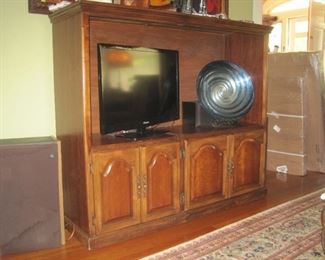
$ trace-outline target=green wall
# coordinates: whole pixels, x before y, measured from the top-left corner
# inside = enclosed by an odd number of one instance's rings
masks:
[[[52,44],[51,23],[46,15],[28,14],[28,0],[0,0],[0,139],[43,136],[55,136],[54,88],[53,83]],[[231,19],[238,20],[252,20],[252,6],[253,0],[229,0],[229,15]]]
[[[229,0],[229,18],[235,20],[245,20],[249,21],[253,20],[253,0]],[[261,0],[255,0],[256,1],[263,1]]]
[[[51,25],[49,19],[46,15],[38,15],[28,13],[28,5],[27,0],[0,0],[0,139],[26,137],[55,135],[54,91],[53,83],[52,46],[52,38]]]

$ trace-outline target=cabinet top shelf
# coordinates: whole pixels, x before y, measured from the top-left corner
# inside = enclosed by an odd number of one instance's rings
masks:
[[[252,23],[203,16],[179,13],[174,11],[149,8],[141,8],[92,1],[80,0],[80,1],[72,4],[51,14],[50,19],[53,24],[74,15],[81,13],[85,14],[89,20],[115,20],[119,22],[138,23],[142,23],[148,25],[161,26],[173,28],[181,28],[185,30],[193,30],[226,33],[240,32],[254,34],[267,34],[271,31],[271,27]]]
[[[92,145],[93,149],[97,150],[114,149],[124,147],[137,147],[150,144],[155,144],[165,142],[178,141],[182,139],[207,137],[225,135],[229,135],[248,132],[261,130],[264,131],[263,127],[259,125],[249,125],[245,124],[243,125],[239,125],[233,128],[220,128],[220,129],[205,127],[201,128],[197,128],[193,125],[188,125],[176,126],[169,129],[171,133],[164,136],[151,137],[142,139],[135,140],[123,138],[116,138],[111,135],[102,136],[99,134],[94,134],[92,137]]]

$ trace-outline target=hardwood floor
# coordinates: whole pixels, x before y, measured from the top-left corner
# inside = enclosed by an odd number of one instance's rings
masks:
[[[265,198],[254,202],[248,203],[216,213],[204,216],[176,226],[152,233],[142,237],[124,242],[97,250],[89,251],[78,241],[74,238],[68,241],[65,246],[59,248],[3,257],[2,259],[76,259],[137,259],[141,257],[146,256],[191,239],[259,212],[292,199],[312,192],[325,187],[325,174],[309,172],[307,176],[303,177],[289,175],[285,178],[270,172],[267,175],[267,184],[268,192]]]

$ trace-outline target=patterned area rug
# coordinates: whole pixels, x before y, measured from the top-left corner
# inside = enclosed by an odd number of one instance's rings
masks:
[[[300,259],[325,259],[321,244],[321,211],[325,204],[320,199],[320,194],[325,190],[321,190],[267,210],[235,223],[214,231],[190,241],[184,243],[145,258],[146,260],[157,259],[231,259]]]

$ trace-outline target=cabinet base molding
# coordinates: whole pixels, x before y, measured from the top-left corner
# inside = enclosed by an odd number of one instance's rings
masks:
[[[247,193],[233,197],[229,199],[221,201],[211,206],[208,206],[194,209],[188,212],[186,220],[189,221],[196,218],[201,217],[205,215],[211,214],[226,209],[243,204],[261,199],[265,196],[267,192],[267,188],[261,188],[248,193]]]
[[[261,199],[265,196],[267,191],[265,187],[245,194],[225,200],[209,206],[188,210],[173,216],[165,217],[160,219],[145,223],[106,233],[96,236],[90,236],[71,221],[69,218],[65,217],[65,222],[66,228],[69,232],[73,232],[73,235],[80,241],[90,250],[101,248],[113,244],[131,239],[148,234],[153,231],[155,231],[178,224],[179,224],[210,214],[232,207],[260,199]]]

